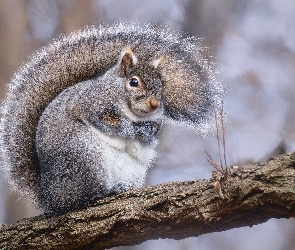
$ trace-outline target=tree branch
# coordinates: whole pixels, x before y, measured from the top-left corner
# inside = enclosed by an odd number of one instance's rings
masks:
[[[271,218],[284,218],[295,217],[295,152],[291,155],[280,155],[264,163],[233,168],[229,179],[220,183],[223,199],[216,193],[216,182],[212,179],[187,182],[166,183],[148,188],[129,191],[116,196],[108,197],[96,201],[83,210],[73,212],[57,217],[47,218],[40,216],[22,220],[9,226],[5,225],[0,229],[0,249],[103,249],[117,246],[138,244],[150,239],[167,238],[178,239],[245,226],[250,226],[264,222]]]

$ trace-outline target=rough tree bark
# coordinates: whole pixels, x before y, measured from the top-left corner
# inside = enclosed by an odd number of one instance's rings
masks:
[[[201,180],[190,182],[181,182],[167,183],[143,189],[134,190],[115,196],[104,198],[93,203],[84,209],[56,217],[48,218],[41,216],[22,220],[9,226],[4,225],[0,231],[0,249],[103,249],[117,246],[138,244],[149,239],[168,238],[178,239],[245,226],[250,226],[264,222],[271,218],[286,218],[295,217],[295,153],[288,155],[280,155],[266,162],[234,168],[228,180],[220,182],[222,190],[218,190],[218,183],[215,179]]]

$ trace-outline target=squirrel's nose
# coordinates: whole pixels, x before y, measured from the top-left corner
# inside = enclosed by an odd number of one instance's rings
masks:
[[[160,103],[160,100],[155,99],[151,99],[150,101],[150,105],[153,110],[157,109],[160,105],[161,101]]]

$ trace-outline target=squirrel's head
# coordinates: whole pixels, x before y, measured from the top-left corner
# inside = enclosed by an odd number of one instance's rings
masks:
[[[130,109],[134,114],[141,117],[145,117],[150,115],[156,112],[161,107],[162,85],[162,81],[160,72],[158,68],[161,63],[163,59],[163,56],[156,60],[152,62],[139,62],[133,53],[130,47],[128,45],[123,52],[120,59],[119,66],[119,73],[120,77],[124,78],[127,101]]]

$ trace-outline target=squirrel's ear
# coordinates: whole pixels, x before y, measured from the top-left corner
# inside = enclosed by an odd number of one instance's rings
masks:
[[[164,60],[164,56],[162,55],[161,57],[152,61],[152,65],[156,68],[160,68],[159,67],[163,61]]]
[[[127,73],[127,71],[137,63],[137,59],[133,52],[132,51],[130,46],[128,44],[125,49],[123,51],[120,59],[119,68],[119,73],[120,77],[126,77]]]

